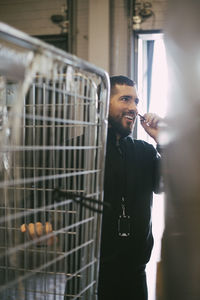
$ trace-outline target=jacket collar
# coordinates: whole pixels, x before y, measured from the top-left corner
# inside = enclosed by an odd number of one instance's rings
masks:
[[[117,143],[116,134],[115,130],[111,127],[109,127],[108,130],[108,141],[114,144],[115,146]],[[130,135],[123,138],[120,138],[121,141],[132,141],[130,142],[134,143],[134,140],[132,136]]]

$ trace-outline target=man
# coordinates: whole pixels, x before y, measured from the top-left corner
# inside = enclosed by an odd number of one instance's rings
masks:
[[[111,206],[111,210],[105,209],[103,217],[100,268],[98,294],[98,300],[147,300],[147,291],[145,267],[150,258],[153,242],[151,223],[151,215],[152,197],[153,191],[158,193],[159,185],[159,166],[160,156],[153,146],[143,141],[135,140],[131,137],[138,112],[137,105],[139,101],[134,82],[128,78],[123,76],[115,76],[110,78],[111,84],[111,90],[109,114],[109,122],[106,159],[104,190],[104,201],[109,202]],[[154,114],[146,113],[144,117],[140,117],[141,124],[146,132],[157,142],[158,140],[158,123],[160,118]]]

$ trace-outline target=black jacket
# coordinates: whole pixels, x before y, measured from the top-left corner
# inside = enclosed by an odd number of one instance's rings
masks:
[[[111,203],[111,209],[105,209],[103,216],[102,231],[101,256],[101,262],[119,260],[123,255],[123,260],[139,265],[147,263],[150,257],[153,244],[151,217],[152,201],[153,192],[159,192],[159,187],[160,177],[159,173],[160,155],[152,145],[140,140],[134,140],[130,137],[122,138],[122,145],[120,151],[116,145],[116,137],[110,128],[108,133],[104,187],[104,201]],[[131,233],[130,237],[119,237],[118,232],[118,217],[122,214],[121,201],[121,196],[124,196],[127,210],[127,214],[131,217]]]

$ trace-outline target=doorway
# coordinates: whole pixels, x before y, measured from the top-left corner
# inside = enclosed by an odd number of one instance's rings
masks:
[[[167,62],[164,38],[164,34],[159,31],[139,31],[134,33],[134,80],[136,81],[140,100],[137,108],[142,115],[147,112],[153,112],[164,118],[167,112],[167,100],[168,78]],[[154,193],[154,198],[152,212],[152,226],[154,238],[154,246],[151,259],[147,266],[147,282],[148,286],[149,300],[156,300],[156,269],[157,265],[160,260],[161,248],[161,241],[164,228],[164,194],[156,195]],[[137,139],[142,139],[156,146],[154,140],[150,137],[147,134],[138,122],[134,134]]]

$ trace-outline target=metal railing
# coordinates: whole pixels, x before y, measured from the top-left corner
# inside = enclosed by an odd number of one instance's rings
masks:
[[[98,276],[98,262],[99,258],[103,180],[109,93],[109,82],[107,73],[100,69],[78,58],[46,44],[0,22],[0,188],[1,192],[0,203],[0,299],[57,299],[95,299],[95,293]]]

